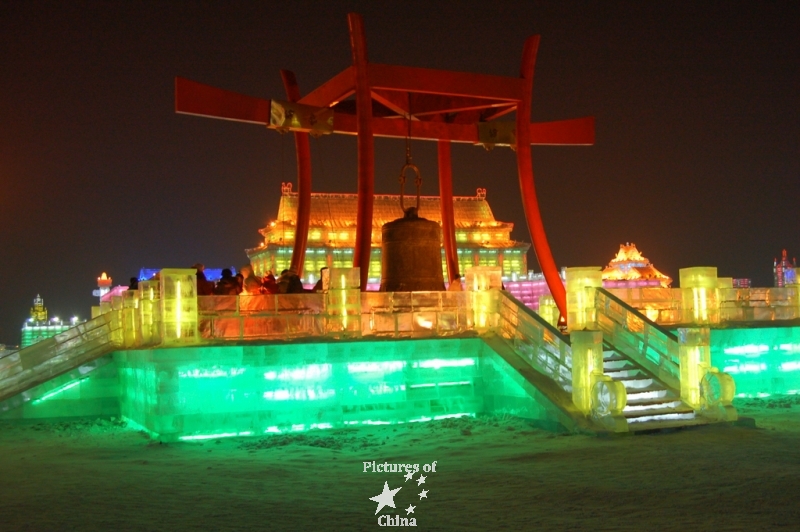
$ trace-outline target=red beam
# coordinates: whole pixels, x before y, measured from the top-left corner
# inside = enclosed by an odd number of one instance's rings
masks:
[[[460,282],[460,277],[455,232],[453,196],[452,191],[452,178],[451,147],[450,142],[441,140],[437,142],[438,152],[438,162],[440,197],[440,205],[444,248],[449,282]]]
[[[530,124],[530,142],[534,145],[592,145],[594,141],[594,116],[569,120]],[[448,140],[454,142],[477,144],[479,142],[477,124],[459,124],[431,121],[411,121],[411,138],[417,140]],[[405,138],[408,133],[408,124],[405,120],[388,118],[372,118],[373,135],[383,137]],[[357,131],[357,122],[355,116],[337,113],[334,116],[334,133],[355,135]]]
[[[299,100],[299,103],[319,107],[329,107],[355,93],[355,80],[353,67],[350,66]]]
[[[260,124],[269,124],[271,100],[253,97],[214,87],[176,76],[175,81],[175,112],[180,113],[236,121]]]
[[[583,117],[581,118],[571,119],[556,121],[530,124],[530,141],[532,145],[594,145],[595,141],[595,117]]]
[[[520,77],[525,83],[523,97],[518,106],[516,120],[516,135],[518,146],[516,151],[519,181],[525,216],[537,258],[549,288],[562,317],[566,318],[567,313],[565,289],[560,278],[544,229],[535,189],[530,142],[530,118],[534,71],[540,36],[533,36],[527,39],[524,46]]]
[[[522,80],[514,78],[438,70],[421,68],[378,64],[368,64],[369,82],[372,88],[410,92],[417,92],[457,96],[475,97],[511,101],[518,101],[522,93]]]
[[[305,132],[294,132],[298,174],[298,202],[297,219],[294,243],[290,268],[302,277],[310,220],[311,194],[311,161],[309,135]],[[300,98],[300,90],[293,71],[281,70],[281,74],[288,100],[296,103]]]
[[[372,96],[375,100],[395,112],[401,117],[406,117],[409,111],[409,93],[394,91],[372,90]]]
[[[426,94],[414,93],[412,96],[412,105],[414,116],[422,116],[443,113],[449,113],[508,106],[510,104],[505,101],[488,100],[484,98],[464,97],[454,97],[435,94]]]
[[[175,110],[179,113],[265,125],[269,128],[271,100],[248,96],[178,77],[175,81]],[[533,145],[590,145],[594,143],[594,117],[585,117],[560,121],[530,124],[530,140]],[[412,121],[411,138],[423,140],[445,140],[464,143],[479,143],[476,124],[461,124],[427,121]],[[372,118],[373,133],[377,136],[403,138],[408,134],[408,123],[404,120],[385,118]],[[342,113],[334,113],[334,133],[357,135],[357,121],[355,116]]]
[[[356,238],[355,243],[353,266],[360,268],[361,291],[366,291],[369,273],[373,211],[374,187],[374,149],[372,103],[369,79],[366,40],[362,16],[351,12],[348,17],[355,83],[357,119],[358,183]]]

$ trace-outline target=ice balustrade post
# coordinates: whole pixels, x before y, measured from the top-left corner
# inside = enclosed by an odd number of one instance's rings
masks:
[[[360,337],[362,325],[361,320],[361,282],[360,267],[353,268],[330,268],[323,271],[323,291],[325,295],[325,311],[327,315],[326,334],[333,337],[345,338]]]
[[[122,318],[123,301],[121,296],[111,296],[109,303],[110,327],[110,339],[112,344],[119,346],[124,346],[124,332]]]
[[[590,414],[592,407],[592,389],[594,385],[603,374],[603,356],[602,343],[603,334],[599,331],[574,331],[569,334],[572,351],[572,396],[574,404],[585,414]]]
[[[558,310],[554,298],[550,295],[539,296],[539,308],[538,313],[546,322],[555,327],[557,326],[558,316]]]
[[[710,328],[679,328],[680,390],[682,400],[693,408],[697,409],[701,408],[701,393],[700,388],[701,382],[710,367]]]
[[[129,289],[122,293],[123,305],[122,312],[123,342],[123,346],[127,348],[136,347],[140,346],[142,341],[140,316],[139,309],[139,301],[140,291]]]
[[[197,306],[196,269],[162,269],[160,274],[161,337],[164,344],[193,344],[199,342],[198,325],[198,310]]]
[[[595,288],[602,288],[602,276],[601,267],[597,266],[590,267],[578,267],[566,268],[567,316],[567,325],[570,331],[597,330],[597,314],[595,302]]]
[[[141,329],[141,339],[142,345],[147,346],[156,345],[160,343],[160,321],[159,317],[160,313],[160,285],[159,281],[151,280],[149,281],[139,281],[139,312],[140,316],[139,321]]]
[[[787,285],[787,288],[793,292],[789,294],[790,301],[793,297],[792,304],[792,312],[791,314],[792,318],[796,319],[800,318],[800,279],[795,278],[795,282]]]
[[[498,300],[494,291],[502,289],[502,271],[500,267],[476,266],[466,269],[466,289],[468,293],[468,325],[471,321],[471,328],[478,332],[485,332],[491,329],[496,325]]]
[[[680,281],[680,286],[682,294],[683,311],[682,322],[697,325],[719,323],[719,284],[716,267],[693,267],[679,269]]]
[[[718,420],[729,421],[735,421],[738,417],[736,409],[731,405],[735,394],[735,382],[731,376],[711,366],[710,343],[710,328],[679,328],[679,342],[681,397],[683,401],[706,417]]]

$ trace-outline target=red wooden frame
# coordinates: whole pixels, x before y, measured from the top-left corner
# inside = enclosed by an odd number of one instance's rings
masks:
[[[535,191],[531,145],[594,145],[594,117],[587,117],[543,123],[530,123],[534,71],[540,37],[532,36],[525,41],[519,78],[369,63],[363,21],[361,15],[350,13],[348,19],[353,64],[302,98],[293,72],[281,71],[289,101],[312,106],[334,108],[333,133],[357,135],[358,155],[358,206],[354,266],[361,267],[361,287],[366,290],[370,261],[374,184],[374,136],[403,138],[410,134],[411,138],[437,141],[444,246],[449,280],[459,276],[452,202],[451,142],[479,144],[478,122],[492,121],[511,112],[516,112],[515,129],[518,176],[525,214],[535,252],[559,311],[566,317],[566,296],[545,232]],[[175,112],[270,126],[271,100],[244,95],[176,77],[175,94]],[[295,131],[298,167],[298,214],[291,268],[302,273],[309,224],[311,179],[310,149],[307,132]],[[349,102],[341,103],[355,94],[355,115]]]

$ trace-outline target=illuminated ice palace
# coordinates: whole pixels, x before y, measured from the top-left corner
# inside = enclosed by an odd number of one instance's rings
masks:
[[[715,266],[681,268],[677,288],[631,244],[623,245],[607,266],[556,268],[544,231],[534,187],[530,145],[592,145],[595,139],[592,117],[530,124],[532,86],[539,36],[530,37],[524,44],[520,77],[505,77],[369,63],[362,18],[352,13],[349,22],[353,64],[302,97],[293,73],[282,70],[286,101],[255,98],[180,78],[176,79],[176,112],[236,121],[290,133],[295,137],[298,166],[297,188],[283,186],[277,218],[262,229],[263,244],[246,252],[257,274],[291,268],[311,287],[327,266],[322,291],[293,294],[198,296],[195,269],[162,268],[156,280],[142,280],[135,290],[110,290],[93,311],[92,318],[17,351],[0,353],[0,419],[120,416],[163,441],[245,436],[375,424],[413,423],[450,417],[502,414],[516,416],[547,430],[625,433],[738,420],[733,398],[796,393],[800,390],[800,284],[781,267],[782,286],[759,288],[718,276]],[[479,190],[475,197],[453,197],[450,146],[453,141],[502,148],[515,158],[530,244],[511,240],[512,225],[488,206],[492,191]],[[406,196],[406,209],[398,196],[374,195],[374,136],[437,142],[439,194],[435,197]],[[311,194],[309,137],[337,133],[353,135],[358,145],[357,194]],[[388,255],[399,241],[408,251],[403,260],[427,245],[426,268],[434,289],[378,290],[390,272],[413,283],[415,271],[404,273]],[[531,246],[543,273],[532,274],[525,258]],[[387,240],[402,233],[398,219],[421,237]],[[414,169],[409,151],[403,171]],[[448,290],[445,286],[461,282],[464,290]],[[100,278],[103,292],[111,280]]]

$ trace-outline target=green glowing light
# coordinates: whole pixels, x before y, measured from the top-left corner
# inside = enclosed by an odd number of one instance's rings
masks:
[[[331,364],[311,364],[295,369],[287,369],[283,370],[279,373],[275,371],[270,371],[263,373],[266,380],[298,381],[313,380],[323,380],[328,379],[331,375]]]
[[[780,371],[788,372],[800,370],[800,361],[796,361],[792,362],[787,362],[781,363],[780,367]],[[791,391],[786,392],[791,394]]]
[[[252,431],[245,431],[241,432],[231,432],[211,434],[196,435],[184,436],[179,437],[180,440],[185,441],[195,441],[211,439],[220,438],[234,437],[241,436],[248,436],[252,435]]]
[[[445,367],[457,367],[474,366],[476,362],[474,358],[466,358],[462,359],[433,359],[413,363],[412,367],[417,368],[426,368],[439,369]]]
[[[307,389],[281,389],[263,392],[263,399],[268,400],[282,401],[291,400],[310,401],[319,400],[323,400],[335,396],[335,389],[323,389],[319,388],[315,389],[309,388]]]
[[[385,362],[371,362],[351,363],[347,364],[348,373],[375,373],[379,372],[383,373],[399,371],[405,368],[406,363],[402,361],[389,361]]]
[[[31,402],[35,405],[40,403],[76,386],[78,386],[84,379],[79,380],[60,387],[45,395]]]
[[[770,351],[769,350],[769,346],[762,344],[758,345],[752,344],[743,345],[730,347],[724,349],[723,352],[728,355],[737,355],[758,354]]]
[[[235,377],[243,374],[246,372],[246,368],[232,368],[229,370],[215,368],[210,370],[204,369],[196,369],[179,372],[179,378],[226,378]]]
[[[433,417],[434,420],[438,420],[455,418],[468,417],[475,417],[475,413],[456,413],[454,414],[438,415]]]
[[[724,372],[732,374],[745,373],[759,373],[767,370],[767,365],[764,363],[742,363],[744,364],[734,365],[724,367]]]

